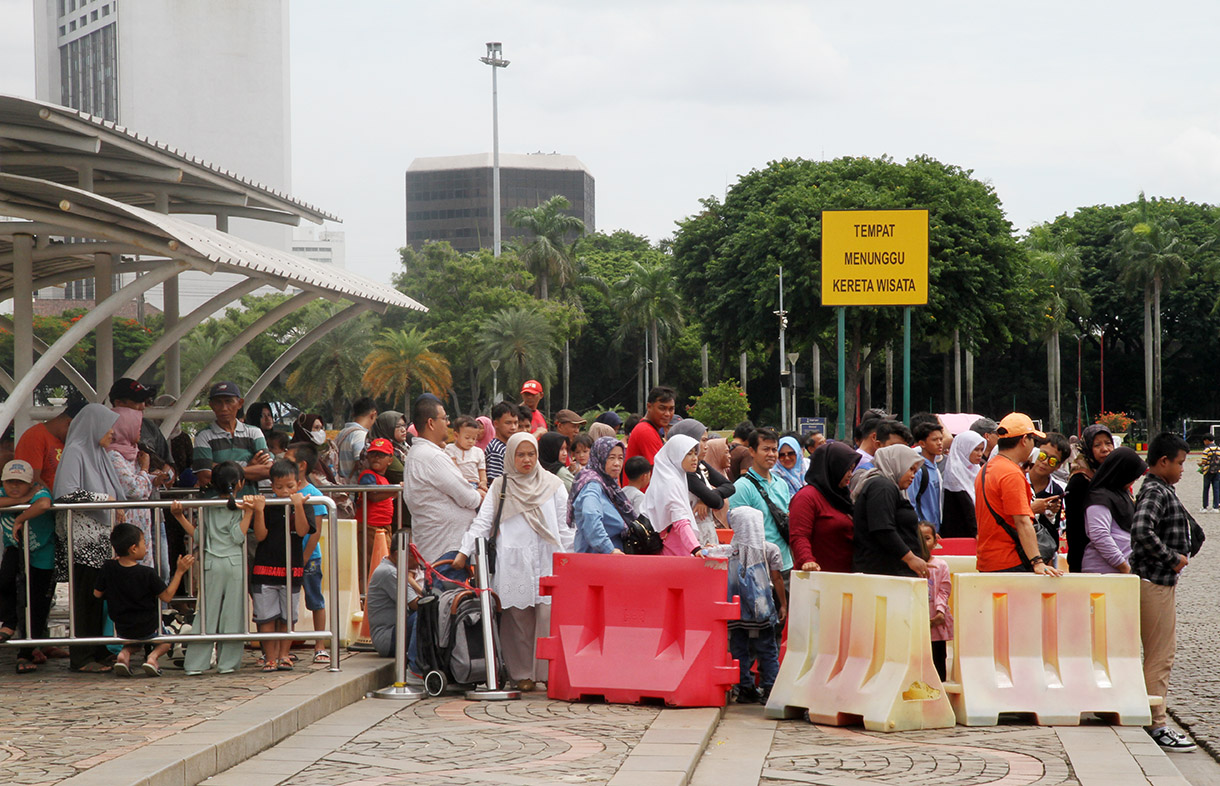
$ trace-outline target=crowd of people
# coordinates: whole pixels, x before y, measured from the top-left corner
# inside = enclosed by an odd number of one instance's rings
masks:
[[[1104,425],[1089,425],[1078,438],[1039,431],[1028,416],[1016,412],[951,433],[934,413],[917,413],[907,424],[876,410],[864,413],[849,443],[740,423],[727,439],[676,413],[677,393],[663,385],[650,390],[641,416],[604,412],[591,422],[564,408],[549,422],[538,407],[545,391],[535,379],[522,385],[519,402],[497,402],[486,416],[451,417],[440,398],[424,393],[409,412],[380,411],[372,398],[359,398],[332,440],[320,414],[303,412],[284,430],[269,403],[246,404],[237,385],[218,381],[208,392],[214,420],[191,437],[174,428],[168,440],[143,412],[156,391],[125,378],[110,390],[111,405],[75,405],[23,434],[3,472],[3,504],[29,507],[2,517],[5,550],[0,567],[0,642],[25,628],[21,589],[29,582],[31,638],[45,637],[49,599],[71,566],[76,636],[147,638],[158,629],[159,601],[170,600],[195,551],[202,561],[207,610],[199,622],[206,633],[244,631],[243,550],[249,549],[248,591],[258,631],[283,633],[297,618],[301,593],[320,630],[325,624],[318,522],[326,508],[302,502],[328,486],[371,486],[362,495],[331,494],[367,532],[407,533],[419,558],[410,563],[412,607],[423,588],[421,567],[442,565],[446,576],[465,579],[479,538],[494,540],[503,655],[509,679],[525,691],[546,680],[546,663],[536,658],[536,641],[549,633],[549,601],[538,588],[558,552],[729,558],[730,591],[742,598],[742,618],[730,624],[730,647],[741,668],[738,702],[766,701],[778,667],[778,640],[787,612],[787,586],[792,569],[927,578],[934,661],[944,677],[946,643],[953,635],[947,566],[936,555],[943,538],[974,538],[979,572],[1133,573],[1141,577],[1141,624],[1148,692],[1165,695],[1174,653],[1174,587],[1204,535],[1174,492],[1189,450],[1180,436],[1155,435],[1145,458],[1116,443]],[[370,572],[367,614],[375,647],[384,655],[394,653],[398,559],[395,550]],[[171,487],[199,488],[228,502],[190,519],[178,504],[165,517],[139,507],[55,512],[51,503],[144,501]],[[73,644],[70,667],[77,671],[130,673],[130,650]],[[187,674],[238,669],[241,644],[191,644],[184,662]],[[1189,749],[1191,742],[1167,727],[1164,706],[1154,709],[1152,735],[1167,750]],[[264,671],[292,669],[287,640],[262,641]],[[17,670],[25,674],[54,651],[25,649],[18,653]],[[1208,447],[1199,471],[1220,476],[1220,449]],[[408,662],[417,669],[418,639],[408,613]],[[159,675],[160,647],[148,655],[142,670]],[[331,655],[319,641],[313,658],[326,663]]]

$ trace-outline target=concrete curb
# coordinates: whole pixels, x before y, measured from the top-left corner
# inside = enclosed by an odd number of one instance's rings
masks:
[[[98,765],[61,782],[66,786],[191,786],[252,757],[318,720],[362,698],[366,692],[390,684],[394,662],[375,656],[357,655],[343,659],[341,672],[318,671],[259,696],[241,705],[174,735],[155,741],[137,750]]]
[[[723,708],[664,709],[656,718],[609,782],[607,786],[687,786],[725,711]]]

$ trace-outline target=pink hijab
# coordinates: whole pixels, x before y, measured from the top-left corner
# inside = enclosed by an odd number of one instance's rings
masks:
[[[143,417],[143,412],[125,407],[117,407],[112,410],[118,415],[118,419],[113,428],[115,435],[108,449],[119,454],[129,462],[135,462],[138,455],[138,445]]]
[[[483,428],[481,435],[475,445],[481,449],[485,449],[490,442],[495,438],[494,424],[488,416],[479,416],[476,421],[481,424]]]

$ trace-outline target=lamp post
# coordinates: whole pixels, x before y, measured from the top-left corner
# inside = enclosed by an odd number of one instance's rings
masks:
[[[791,372],[790,377],[792,402],[791,400],[790,419],[790,426],[793,431],[797,430],[798,421],[796,411],[797,396],[796,373],[795,369],[796,363],[799,358],[799,353],[793,352],[789,352],[787,356]]]
[[[501,42],[486,42],[487,56],[480,58],[482,62],[492,67],[493,127],[493,203],[492,207],[493,217],[493,251],[495,258],[501,255],[500,171],[499,162],[498,133],[498,108],[497,69],[508,67],[509,61],[501,58]]]
[[[500,360],[494,359],[489,361],[493,371],[493,396],[492,401],[493,407],[498,401],[498,369],[500,365]]]
[[[785,347],[785,339],[787,323],[787,312],[784,308],[783,301],[783,270],[782,265],[779,269],[779,309],[773,312],[779,319],[780,324],[779,337],[779,347],[781,383],[781,390],[780,401],[781,405],[780,422],[782,428],[787,422],[787,396],[784,390],[784,381],[788,373],[785,361],[786,354]]]

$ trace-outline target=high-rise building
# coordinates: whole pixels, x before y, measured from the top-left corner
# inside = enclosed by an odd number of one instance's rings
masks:
[[[136,130],[187,154],[243,174],[254,182],[286,194],[291,188],[288,0],[185,2],[178,0],[34,0],[36,98],[71,107]],[[282,250],[290,249],[290,227],[241,217],[246,208],[237,205],[223,216],[199,216],[198,223],[224,229],[241,238]],[[185,274],[180,285],[183,308],[192,308],[236,281],[229,275]],[[159,289],[148,294],[159,302]]]
[[[493,247],[492,190],[492,154],[416,158],[406,171],[406,241],[416,250],[429,241],[448,241],[457,251],[466,252]],[[595,232],[595,192],[593,175],[576,156],[553,154],[504,154],[500,156],[502,217],[517,207],[535,207],[556,195],[564,195],[572,205],[568,213],[582,219],[587,232]],[[502,221],[502,237],[505,241],[523,234]]]
[[[345,233],[340,231],[316,230],[305,228],[294,232],[291,250],[293,254],[319,263],[329,265],[341,269],[345,269]]]

